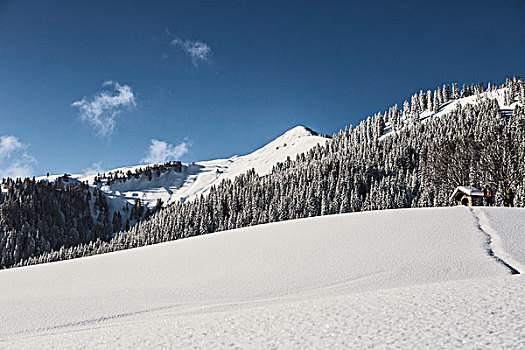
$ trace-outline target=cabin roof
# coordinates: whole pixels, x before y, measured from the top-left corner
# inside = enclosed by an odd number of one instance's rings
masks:
[[[469,196],[478,196],[483,197],[485,193],[481,190],[474,187],[466,186],[458,186],[453,193],[450,198],[452,200],[454,200],[459,191]]]

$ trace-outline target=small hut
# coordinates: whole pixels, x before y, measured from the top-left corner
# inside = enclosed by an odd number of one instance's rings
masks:
[[[478,206],[483,205],[483,201],[484,195],[483,191],[473,187],[458,186],[455,190],[450,198],[450,200],[455,202],[457,205],[472,206]]]

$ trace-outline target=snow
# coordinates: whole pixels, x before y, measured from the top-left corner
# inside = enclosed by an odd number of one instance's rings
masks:
[[[445,208],[390,210],[329,216],[274,223],[202,236],[151,246],[75,260],[0,271],[0,348],[190,348],[276,348],[423,348],[482,348],[523,347],[525,327],[525,281],[521,275],[511,276],[509,268],[489,254],[487,235],[500,238],[500,249],[494,249],[494,255],[508,263],[523,263],[523,231],[520,226],[525,216],[524,209],[455,207]]]
[[[469,104],[473,105],[478,103],[477,101],[484,99],[496,99],[499,105],[501,110],[508,110],[512,111],[518,103],[515,102],[508,106],[504,104],[504,95],[508,88],[500,88],[498,89],[484,92],[478,95],[480,96],[474,95],[450,101],[445,104],[440,109],[434,116],[441,116],[449,113],[456,108],[459,103],[463,106]]]
[[[495,252],[500,251],[499,256],[501,256],[521,273],[525,273],[525,230],[524,226],[525,220],[525,211],[520,208],[484,208],[478,207],[473,209],[477,216],[480,217],[481,225],[485,226],[487,231],[491,231],[495,246]]]
[[[33,348],[37,343],[39,348],[83,349],[88,348],[182,348],[222,349],[227,348],[256,349],[277,348],[358,349],[368,348],[381,349],[448,349],[452,348],[473,349],[521,349],[525,347],[525,318],[524,279],[512,277],[447,282],[312,299],[277,301],[259,301],[183,309],[179,311],[169,310],[152,310],[141,314],[124,316],[116,319],[94,320],[90,323],[51,330],[46,335],[33,338],[17,337],[8,345],[23,348]]]

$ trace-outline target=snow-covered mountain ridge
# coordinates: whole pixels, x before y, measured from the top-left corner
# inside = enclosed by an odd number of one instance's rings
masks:
[[[309,128],[302,126],[296,126],[259,149],[249,154],[240,156],[236,155],[229,158],[194,162],[187,164],[182,164],[182,171],[178,172],[172,169],[151,178],[144,174],[137,178],[132,178],[126,181],[114,181],[108,185],[107,176],[98,181],[99,175],[108,176],[118,174],[134,173],[139,170],[154,166],[157,164],[150,164],[122,167],[108,171],[103,174],[74,174],[69,177],[69,181],[78,182],[86,182],[91,186],[95,186],[106,194],[110,208],[112,212],[122,209],[126,204],[133,205],[138,198],[145,207],[154,208],[160,198],[164,205],[178,201],[190,200],[201,194],[205,194],[214,185],[218,184],[225,179],[231,179],[252,169],[261,176],[268,175],[276,163],[285,161],[289,157],[293,160],[299,154],[307,151],[318,144],[323,145],[330,139],[320,136]],[[51,176],[38,178],[53,181],[63,175],[55,175]]]

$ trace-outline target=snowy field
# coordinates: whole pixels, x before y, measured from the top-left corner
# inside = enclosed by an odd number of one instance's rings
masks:
[[[263,225],[82,259],[0,271],[0,348],[203,348],[347,348],[351,347],[400,348],[525,348],[525,279],[510,272],[525,272],[524,234],[525,209],[456,208],[392,210],[330,216]]]

